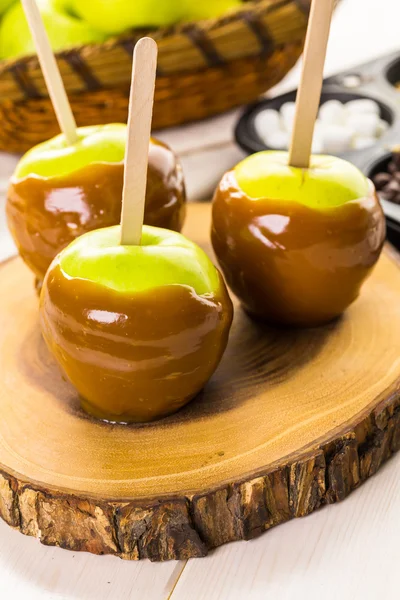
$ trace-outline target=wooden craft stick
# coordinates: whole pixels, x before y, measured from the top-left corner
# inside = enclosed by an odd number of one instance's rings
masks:
[[[55,57],[51,48],[50,42],[44,26],[42,18],[35,0],[21,0],[34,42],[41,67],[48,91],[60,128],[69,144],[73,144],[77,141],[76,124]]]
[[[148,158],[151,128],[157,60],[157,44],[152,38],[142,38],[137,43],[134,49],[132,75],[130,92],[127,142],[125,156],[124,179],[122,198],[121,229],[121,245],[140,245],[141,239],[144,213],[147,178]]]
[[[296,110],[293,130],[289,154],[289,164],[294,167],[305,168],[309,166],[314,128],[319,106],[323,79],[323,73],[330,26],[335,0],[312,0],[311,9],[304,50],[301,80],[297,94],[296,103]]]

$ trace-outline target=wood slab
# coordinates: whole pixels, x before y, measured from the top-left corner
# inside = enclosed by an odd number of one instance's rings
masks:
[[[127,559],[149,558],[153,560],[181,559],[205,555],[208,549],[233,540],[249,539],[284,521],[311,513],[320,506],[342,500],[400,447],[400,272],[396,254],[386,251],[358,300],[342,318],[324,328],[305,330],[278,330],[255,324],[237,307],[229,345],[219,369],[199,397],[175,415],[148,425],[113,425],[94,421],[81,411],[76,391],[63,379],[42,341],[37,320],[38,304],[31,275],[18,258],[0,265],[0,460],[0,515],[8,524],[51,545],[101,554],[112,553]],[[190,205],[186,233],[209,251],[210,206]]]

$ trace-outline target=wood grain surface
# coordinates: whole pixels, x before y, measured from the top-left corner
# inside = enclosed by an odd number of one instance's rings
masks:
[[[118,554],[124,558],[162,560],[205,555],[208,549],[233,540],[248,539],[281,522],[310,513],[319,506],[341,500],[370,475],[400,446],[400,421],[398,383],[400,375],[400,271],[394,259],[385,254],[361,296],[344,317],[325,328],[303,331],[275,330],[255,324],[238,307],[228,348],[220,367],[200,397],[176,415],[150,425],[120,426],[95,422],[81,412],[77,395],[68,383],[63,380],[42,341],[37,322],[37,302],[30,275],[18,258],[0,266],[0,286],[7,291],[0,298],[1,357],[0,422],[0,514],[9,524],[47,544],[96,553]],[[185,233],[208,249],[209,205],[191,205]]]

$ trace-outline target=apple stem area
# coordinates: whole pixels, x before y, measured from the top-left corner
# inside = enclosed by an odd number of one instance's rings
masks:
[[[157,60],[157,44],[152,38],[142,38],[137,43],[134,50],[129,106],[127,141],[125,156],[124,177],[122,200],[121,225],[121,245],[140,245],[141,241],[144,215],[149,148],[154,97]]]
[[[29,27],[32,35],[47,88],[60,128],[69,144],[72,145],[78,141],[76,129],[76,124],[56,60],[51,47],[50,43],[42,18],[35,0],[21,0]]]
[[[323,72],[333,10],[335,0],[313,0],[312,3],[305,44],[301,79],[297,94],[295,118],[289,154],[289,166],[303,168],[309,168],[314,128],[319,106],[323,79]]]

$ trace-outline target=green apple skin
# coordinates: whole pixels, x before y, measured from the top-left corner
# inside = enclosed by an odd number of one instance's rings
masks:
[[[220,284],[217,270],[202,249],[179,233],[169,230],[143,225],[141,245],[120,246],[120,225],[92,231],[83,235],[70,244],[60,255],[59,263],[62,270],[70,277],[88,280],[122,293],[132,293],[148,291],[154,288],[167,285],[187,285],[193,288],[198,295],[216,292]]]
[[[245,159],[235,167],[235,174],[239,187],[251,198],[272,198],[278,200],[291,200],[312,208],[321,209],[339,206],[349,201],[367,196],[369,192],[369,186],[367,178],[352,164],[340,158],[326,155],[316,155],[311,157],[309,169],[294,168],[288,165],[288,153],[283,151],[266,151],[254,154]]]
[[[0,0],[0,17],[1,17],[16,0]]]
[[[77,129],[78,141],[71,146],[67,141],[65,136],[61,134],[34,147],[23,156],[17,166],[14,175],[15,179],[22,179],[31,176],[37,176],[45,178],[56,177],[62,177],[80,169],[86,165],[94,163],[118,163],[124,160],[127,129],[125,124],[116,123],[104,125],[81,127]]]
[[[37,0],[38,4],[53,50],[56,51],[89,43],[103,42],[106,36],[101,32],[97,31],[89,24],[67,13],[60,12],[51,0]],[[35,48],[21,3],[16,1],[5,13],[0,25],[0,58],[15,58],[36,53]]]
[[[141,246],[121,246],[119,242],[121,233],[119,226],[88,232],[61,252],[54,260],[45,277],[40,300],[40,323],[45,341],[65,375],[79,393],[83,409],[98,418],[116,422],[146,422],[168,415],[190,401],[202,389],[217,367],[227,344],[233,313],[232,304],[221,275],[201,249],[178,233],[156,228],[144,226]]]
[[[109,34],[117,34],[131,28],[150,27],[162,27],[185,21],[193,21],[218,17],[228,11],[241,5],[240,0],[216,0],[212,2],[201,2],[193,0],[170,0],[161,2],[157,0],[116,0],[73,0],[68,0],[69,5],[73,12],[89,23],[97,30]]]
[[[206,2],[201,2],[194,0],[181,0],[181,3],[184,21],[195,21],[216,18],[243,5],[242,0],[217,0]]]
[[[70,0],[71,7],[76,14],[96,29],[107,34],[117,34],[122,32],[131,28],[167,26],[179,22],[182,18],[181,0],[170,0],[166,1],[154,0],[111,0]]]
[[[225,174],[216,190],[213,201],[212,242],[215,253],[229,286],[240,300],[245,310],[256,318],[275,324],[305,327],[325,324],[344,312],[358,296],[362,285],[371,272],[380,255],[385,237],[385,219],[372,183],[352,165],[336,157],[312,156],[309,170],[288,167],[288,153],[262,152],[247,158],[233,170]]]

